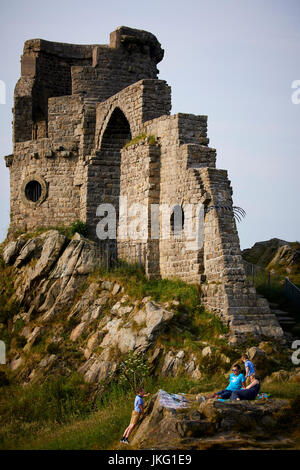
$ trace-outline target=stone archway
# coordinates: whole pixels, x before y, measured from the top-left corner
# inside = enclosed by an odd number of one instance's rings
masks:
[[[118,206],[120,191],[120,177],[121,155],[121,150],[126,143],[131,139],[130,125],[123,112],[117,107],[113,112],[107,125],[101,142],[100,154],[102,174],[101,178],[103,182],[103,192],[102,194],[103,202],[112,203],[115,207],[118,215]]]
[[[102,203],[114,205],[116,213],[116,219],[118,222],[119,212],[120,180],[121,154],[121,150],[126,143],[131,139],[131,134],[130,125],[125,115],[119,107],[116,107],[112,113],[104,131],[101,141],[100,148],[97,152],[97,157],[89,167],[87,187],[87,220],[90,230],[91,235],[96,237],[96,225],[99,220],[96,216],[97,207]]]

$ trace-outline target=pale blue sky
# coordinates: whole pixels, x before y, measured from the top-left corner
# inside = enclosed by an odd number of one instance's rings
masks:
[[[14,86],[20,75],[20,58],[25,40],[32,38],[83,44],[109,43],[109,33],[121,25],[147,30],[155,34],[165,50],[165,58],[158,66],[160,73],[159,78],[167,80],[172,89],[172,113],[182,112],[208,115],[208,129],[211,146],[217,149],[217,168],[227,169],[233,188],[233,203],[244,208],[248,215],[238,226],[242,249],[251,246],[256,242],[276,237],[292,241],[300,239],[299,195],[300,175],[300,151],[299,140],[300,106],[291,103],[292,82],[300,79],[300,0],[294,0],[138,0],[116,0],[112,2],[97,0],[49,0],[11,0],[1,5],[0,54],[0,77],[7,85],[7,105],[0,104],[0,156],[12,153],[11,112]],[[9,223],[9,174],[1,157],[0,168],[0,240],[4,240]]]

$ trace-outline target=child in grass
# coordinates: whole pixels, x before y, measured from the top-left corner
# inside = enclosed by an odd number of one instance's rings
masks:
[[[250,378],[251,374],[255,374],[256,372],[254,364],[250,361],[248,356],[247,354],[243,354],[242,359],[245,365],[246,377],[246,382],[248,386],[251,383]]]
[[[139,421],[140,417],[144,414],[144,404],[143,397],[146,397],[150,395],[149,393],[145,394],[143,388],[139,388],[138,390],[137,388],[137,394],[135,398],[134,406],[134,410],[132,411],[131,420],[129,425],[124,432],[123,436],[120,442],[124,443],[129,444],[128,438],[131,433],[133,429]]]

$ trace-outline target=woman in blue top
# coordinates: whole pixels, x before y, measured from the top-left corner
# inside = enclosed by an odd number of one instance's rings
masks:
[[[251,375],[250,376],[250,383],[246,388],[245,390],[233,391],[230,398],[232,400],[254,400],[259,392],[260,390],[260,381],[258,377],[253,374]]]
[[[230,375],[229,380],[229,384],[225,390],[222,390],[207,397],[206,398],[206,399],[213,398],[217,398],[228,399],[230,398],[233,391],[242,390],[240,389],[245,388],[245,384],[246,380],[244,374],[241,373],[241,368],[239,364],[235,364],[232,369],[232,373]]]

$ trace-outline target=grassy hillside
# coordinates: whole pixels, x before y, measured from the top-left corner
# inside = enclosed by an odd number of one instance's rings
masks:
[[[8,364],[20,356],[23,360],[22,365],[14,370],[7,366],[0,365],[0,414],[1,420],[0,449],[119,449],[119,439],[128,424],[135,394],[130,381],[122,380],[122,370],[118,368],[115,376],[96,383],[87,383],[78,371],[79,366],[86,361],[83,355],[87,341],[98,325],[109,313],[113,305],[125,295],[129,297],[122,305],[135,304],[138,310],[144,298],[148,298],[162,305],[164,309],[172,309],[174,316],[149,349],[145,357],[146,362],[156,350],[163,350],[164,354],[148,368],[140,362],[141,373],[149,370],[143,379],[145,388],[153,394],[161,387],[169,392],[202,393],[220,390],[227,385],[229,372],[233,363],[239,361],[246,348],[257,344],[250,339],[248,345],[232,347],[228,345],[228,328],[215,316],[209,313],[201,306],[198,286],[186,284],[179,280],[147,280],[141,267],[125,265],[109,272],[98,269],[89,274],[74,296],[73,305],[61,310],[52,322],[43,325],[43,334],[30,348],[23,350],[26,343],[22,331],[27,327],[34,328],[38,323],[37,315],[33,315],[26,323],[22,316],[25,307],[14,300],[16,270],[11,266],[5,265],[0,258],[0,338],[6,342]],[[76,324],[73,319],[67,319],[70,312],[92,284],[97,286],[98,294],[104,281],[111,281],[114,286],[118,283],[122,289],[114,296],[109,292],[110,300],[103,308],[97,322],[91,322],[86,333],[75,342],[70,340],[70,335]],[[199,377],[192,379],[181,365],[174,377],[163,375],[161,371],[167,352],[176,353],[183,352],[189,361],[192,356],[199,366]],[[267,373],[283,368],[292,369],[289,353],[278,346],[267,359]],[[268,383],[263,390],[276,396],[294,399],[297,395],[297,384],[290,383],[286,388],[277,383]],[[39,367],[43,359],[55,356],[54,365]],[[126,360],[119,351],[110,352],[119,360]],[[204,355],[203,350],[208,347],[210,354]],[[53,340],[58,337],[62,340],[58,343]]]

